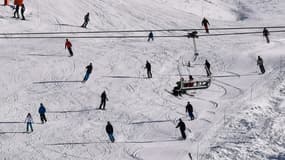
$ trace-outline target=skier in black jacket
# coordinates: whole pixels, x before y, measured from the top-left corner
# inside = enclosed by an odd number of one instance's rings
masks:
[[[257,64],[259,67],[262,74],[266,73],[265,72],[264,64],[263,63],[263,59],[259,56],[258,55]]]
[[[147,61],[146,62],[145,68],[147,69],[147,74],[148,78],[152,78],[151,68],[151,64]]]
[[[181,120],[183,119],[179,119],[179,122],[177,126],[175,127],[178,128],[179,128],[183,139],[185,140],[186,139],[186,135],[185,132],[186,128],[185,123]]]
[[[207,74],[208,77],[211,76],[212,72],[211,74],[210,68],[210,64],[206,59],[205,61],[205,67]]]
[[[190,103],[189,101],[186,106],[186,113],[188,113],[188,114],[192,121],[193,119],[194,121],[193,108],[193,107]]]
[[[268,32],[267,28],[264,28],[263,33],[263,35],[266,39],[267,43],[270,43],[269,34],[270,36],[269,30]]]
[[[103,91],[103,93],[101,95],[101,103],[99,107],[99,109],[101,109],[105,110],[106,101],[108,101],[108,99],[105,91]]]
[[[89,79],[89,77],[92,72],[93,68],[92,63],[91,63],[87,66],[86,67],[87,70],[86,73],[82,82],[84,83],[85,82]]]
[[[206,33],[209,33],[209,30],[208,25],[210,25],[208,20],[204,17],[202,21],[202,26],[204,26]]]
[[[154,40],[154,36],[152,31],[151,31],[148,36],[148,43],[151,39],[153,41]]]
[[[105,130],[106,128],[107,135],[108,133],[109,138],[113,144],[115,141],[115,139],[113,135],[113,127],[109,121],[108,121]]]
[[[89,15],[89,11],[84,17],[84,22],[81,27],[86,28],[88,24],[89,20],[90,22]]]

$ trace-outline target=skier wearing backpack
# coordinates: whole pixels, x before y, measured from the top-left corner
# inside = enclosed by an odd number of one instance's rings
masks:
[[[108,136],[111,142],[114,143],[115,141],[115,139],[113,135],[113,127],[109,121],[108,121],[105,129],[107,134],[108,134]]]
[[[40,106],[38,111],[40,115],[40,118],[43,125],[44,122],[48,122],[47,121],[45,114],[46,113],[46,109],[42,103],[40,103]]]
[[[65,44],[65,50],[67,48],[69,52],[71,58],[73,56],[72,45],[71,43],[67,38]]]
[[[185,132],[186,128],[185,124],[182,120],[180,117],[178,125],[177,124],[176,128],[179,128],[183,139],[185,140],[186,139],[186,135]]]
[[[151,64],[147,61],[146,62],[145,69],[147,69],[147,76],[148,78],[152,78],[151,68]]]
[[[193,108],[193,107],[190,103],[189,101],[186,106],[186,113],[188,113],[188,114],[192,121],[193,119],[194,121]]]
[[[205,70],[206,68],[207,77],[210,77],[212,73],[211,74],[210,67],[211,65],[210,64],[206,59],[205,62]]]
[[[33,126],[32,128],[33,119],[30,113],[28,113],[27,117],[26,115],[25,123],[27,124],[26,131],[27,132],[29,132],[29,127],[31,130],[32,133],[33,131]]]
[[[259,67],[262,74],[266,73],[265,72],[264,64],[263,63],[263,59],[259,56],[258,55],[257,64]]]
[[[267,28],[264,28],[263,32],[263,36],[266,38],[266,42],[269,43],[270,43],[269,34],[270,36],[269,30],[268,32]]]
[[[88,24],[89,20],[90,22],[89,15],[89,11],[84,17],[84,22],[81,26],[81,27],[86,28]]]
[[[100,109],[101,109],[105,110],[106,102],[107,100],[108,102],[108,98],[105,91],[103,91],[101,95],[101,102],[99,108]]]
[[[204,26],[206,33],[209,33],[209,28],[208,27],[210,24],[208,20],[204,17],[201,23],[202,23],[202,26]]]
[[[92,63],[90,63],[87,67],[86,65],[86,70],[87,68],[86,73],[82,82],[84,83],[85,82],[89,79],[89,77],[92,72],[93,68]]]

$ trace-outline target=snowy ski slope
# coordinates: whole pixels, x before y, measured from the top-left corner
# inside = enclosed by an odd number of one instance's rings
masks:
[[[285,83],[284,79],[285,65],[285,33],[271,33],[271,44],[266,44],[264,38],[259,34],[247,35],[211,37],[200,37],[197,41],[199,56],[192,68],[180,67],[183,74],[193,74],[196,80],[206,74],[202,65],[207,58],[211,64],[214,76],[211,87],[206,90],[197,90],[178,98],[169,94],[166,90],[171,90],[179,78],[177,68],[178,63],[193,59],[194,52],[191,38],[155,38],[153,42],[148,42],[144,39],[70,39],[73,45],[74,57],[70,58],[64,48],[65,38],[55,39],[0,39],[0,74],[0,159],[11,160],[64,159],[129,160],[189,160],[189,152],[194,160],[201,159],[225,160],[262,159],[279,160],[285,159],[285,131],[284,127],[285,117]],[[210,20],[210,29],[216,27],[284,26],[285,1],[275,0],[141,0],[60,0],[56,1],[48,0],[35,1],[25,0],[27,21],[16,20],[10,17],[14,11],[9,7],[0,6],[0,33],[17,32],[90,31],[113,30],[201,28],[201,21],[204,16]],[[175,127],[179,118],[183,119],[187,127],[187,141],[179,140],[181,134]],[[108,120],[114,125],[116,143],[110,143],[104,130]],[[24,122],[25,117],[30,111],[35,121],[33,133],[25,133],[26,126]],[[46,106],[48,123],[41,125],[37,111],[41,102]],[[193,104],[196,118],[193,122],[186,116],[185,107],[188,100]],[[85,73],[85,67],[92,61],[94,69],[89,80],[84,84],[80,83]],[[109,99],[105,111],[97,110],[100,103],[100,95],[105,89]],[[266,71],[265,75],[260,75],[255,61],[259,54],[264,60]],[[146,79],[145,60],[150,60],[153,70],[153,79]],[[79,27],[83,22],[83,16],[89,11],[91,20],[86,30]],[[95,34],[100,36],[117,35],[147,35],[147,33],[109,33]],[[183,35],[187,32],[154,32],[154,35]],[[209,30],[211,34],[225,32]],[[236,30],[227,32],[242,32]],[[205,34],[203,30],[198,33]]]

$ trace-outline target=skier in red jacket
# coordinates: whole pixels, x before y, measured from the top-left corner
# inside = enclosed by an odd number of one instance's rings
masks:
[[[67,48],[70,54],[70,57],[74,56],[73,55],[72,46],[71,42],[67,39],[66,38],[65,49]]]

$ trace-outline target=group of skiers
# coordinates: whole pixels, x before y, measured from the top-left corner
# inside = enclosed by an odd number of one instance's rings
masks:
[[[19,14],[20,6],[21,8],[21,12],[22,20],[26,20],[25,19],[24,13],[26,9],[24,4],[21,4],[21,7],[20,5],[16,5],[14,9],[15,9],[13,18],[18,18],[16,19],[20,18]]]

